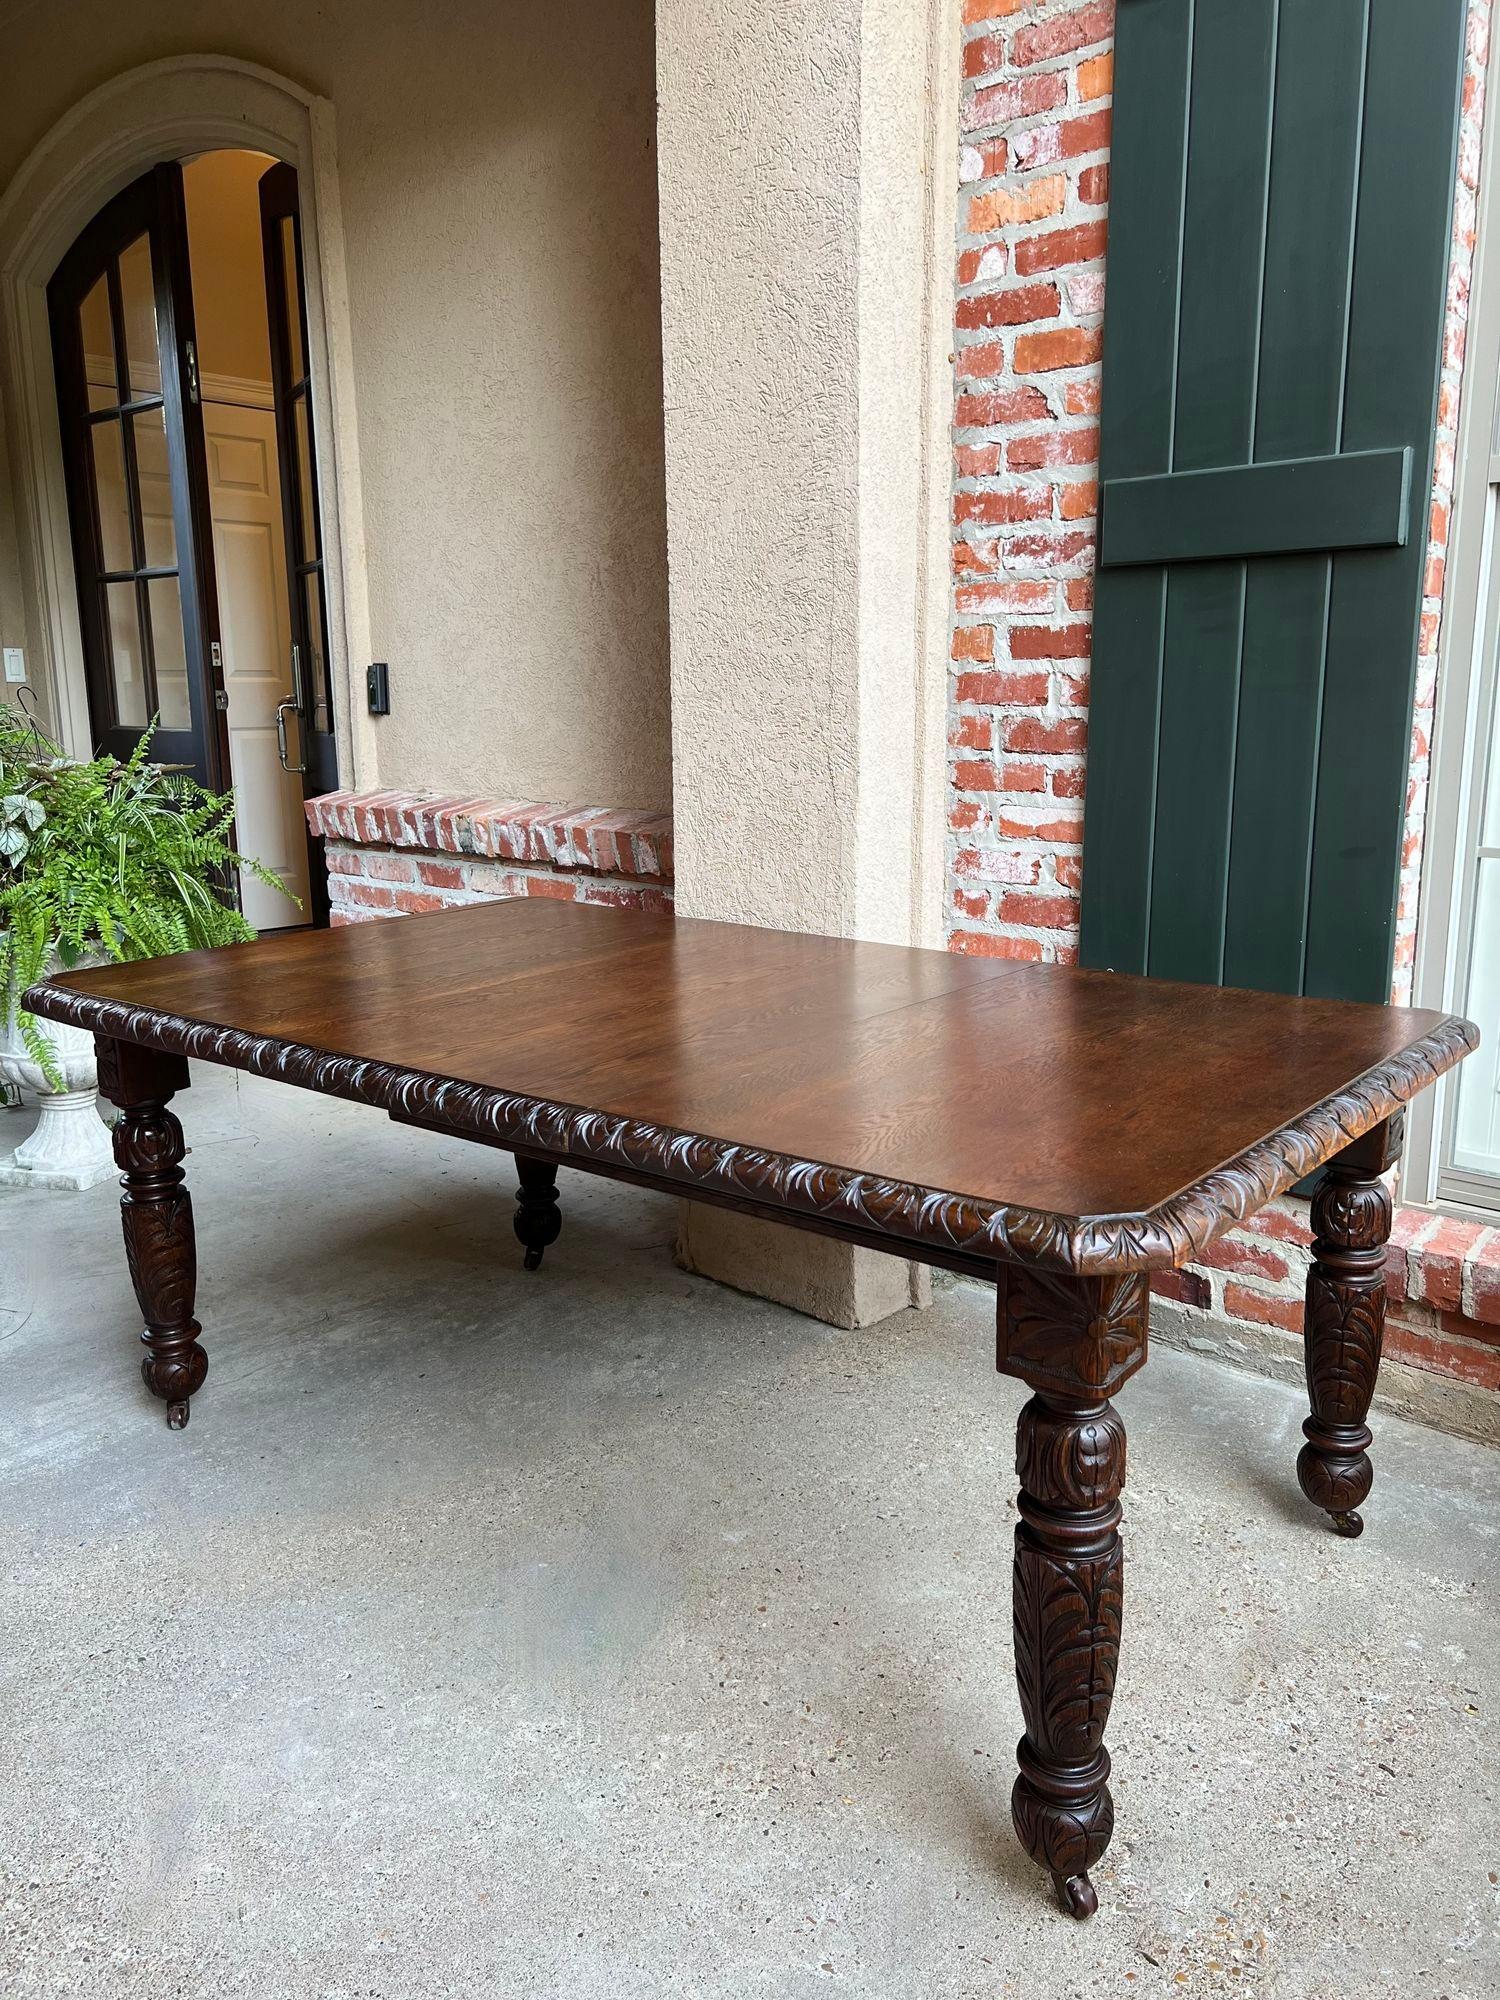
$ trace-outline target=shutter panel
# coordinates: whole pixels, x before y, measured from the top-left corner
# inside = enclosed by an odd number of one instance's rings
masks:
[[[1450,243],[1467,0],[1153,0],[1119,0],[1101,442],[1101,507],[1082,890],[1082,963],[1160,976],[1383,1002],[1389,994]]]

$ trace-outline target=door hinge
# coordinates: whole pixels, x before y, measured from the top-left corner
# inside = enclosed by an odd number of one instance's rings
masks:
[[[190,338],[185,344],[185,356],[189,397],[192,404],[198,405],[200,401],[199,374],[195,343]]]

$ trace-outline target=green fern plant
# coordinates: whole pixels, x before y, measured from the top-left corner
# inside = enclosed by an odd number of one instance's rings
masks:
[[[229,884],[240,869],[289,895],[277,876],[230,846],[234,795],[218,795],[150,761],[153,722],[124,763],[107,755],[85,762],[71,760],[13,711],[0,704],[0,1019],[17,1005],[20,994],[46,972],[55,957],[67,969],[90,957],[125,961],[250,940],[255,934],[231,899]],[[16,1020],[23,1045],[54,1088],[64,1088],[53,1045],[34,1016],[18,1010]]]

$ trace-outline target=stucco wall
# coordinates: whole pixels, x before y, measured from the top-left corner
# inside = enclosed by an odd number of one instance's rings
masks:
[[[945,0],[831,0],[816,9],[787,9],[770,0],[657,0],[675,762],[675,822],[679,906],[694,914],[909,942],[934,936],[939,887],[927,856],[941,823],[940,664],[927,658],[929,312],[934,283],[929,155],[935,90],[949,79],[933,54],[951,13]],[[950,296],[946,209],[937,281],[945,320],[937,337],[944,389]]]
[[[951,146],[955,11],[946,0],[829,0],[812,10],[766,0],[657,0],[671,597],[677,907],[688,914],[904,942],[925,941],[936,928],[941,807],[941,700],[946,632],[946,411],[933,423],[935,370],[946,396],[951,297],[948,191],[928,171],[934,146]],[[696,1206],[685,1214],[679,1252],[691,1267],[848,1326],[872,1321],[909,1302],[909,1272],[896,1261]]]
[[[265,65],[328,97],[335,107],[368,549],[373,649],[392,663],[393,715],[375,731],[380,783],[659,809],[670,803],[662,416],[654,143],[653,21],[650,0],[565,0],[544,9],[462,0],[438,9],[410,0],[333,0],[313,10],[289,0],[226,9],[219,0],[158,0],[148,9],[76,0],[66,10],[28,9],[7,24],[0,96],[0,184],[79,97],[123,70],[169,55],[209,49]],[[13,644],[15,553],[7,484],[0,533],[0,617]]]
[[[860,8],[782,9],[760,0],[748,10],[690,0],[660,0],[663,317],[666,325],[675,725],[680,776],[674,810],[681,905],[692,913],[837,933],[849,927],[859,783],[857,202]]]

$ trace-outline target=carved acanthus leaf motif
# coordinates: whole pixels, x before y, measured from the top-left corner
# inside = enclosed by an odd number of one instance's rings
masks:
[[[1039,1407],[1031,1410],[1017,1432],[1017,1473],[1022,1490],[1053,1508],[1092,1510],[1117,1500],[1125,1478],[1126,1439],[1124,1425],[1112,1406],[1084,1419]]]
[[[1393,1209],[1391,1192],[1382,1180],[1347,1180],[1336,1173],[1329,1173],[1314,1195],[1311,1218],[1315,1238],[1329,1244],[1336,1252],[1347,1250],[1374,1250],[1384,1245],[1390,1235]]]
[[[149,1328],[166,1333],[179,1331],[191,1320],[196,1287],[196,1252],[190,1195],[182,1188],[167,1198],[149,1202],[126,1200],[121,1210],[128,1265],[140,1306]]]
[[[1084,1763],[1099,1750],[1112,1701],[1123,1616],[1123,1552],[1117,1539],[1105,1557],[1069,1561],[1018,1543],[1014,1582],[1014,1609],[1018,1686],[1028,1735],[1039,1753],[1066,1763]]]
[[[185,1141],[181,1126],[175,1115],[157,1105],[125,1109],[114,1127],[113,1146],[116,1161],[124,1173],[146,1177],[166,1174],[179,1166],[186,1153]]]
[[[1384,1250],[1392,1220],[1391,1192],[1379,1175],[1382,1155],[1367,1149],[1333,1165],[1313,1198],[1314,1256],[1306,1287],[1305,1352],[1311,1415],[1303,1427],[1307,1441],[1298,1459],[1298,1480],[1308,1498],[1331,1514],[1344,1533],[1359,1532],[1358,1508],[1370,1492],[1374,1472],[1366,1449],[1371,1441],[1366,1419],[1377,1381],[1384,1328],[1386,1285]]]
[[[1131,1273],[1116,1277],[1077,1277],[1014,1266],[1003,1269],[999,1280],[997,1366],[1035,1386],[1109,1395],[1145,1362],[1150,1289],[1144,1273]]]
[[[1369,1287],[1345,1285],[1314,1269],[1307,1284],[1306,1353],[1315,1414],[1328,1424],[1363,1424],[1377,1380],[1383,1336],[1383,1301]]]
[[[115,1157],[124,1174],[121,1215],[129,1271],[144,1320],[142,1374],[151,1391],[168,1402],[168,1421],[178,1427],[187,1421],[188,1400],[206,1379],[207,1357],[197,1340],[200,1329],[193,1315],[197,1271],[192,1206],[180,1164],[186,1151],[181,1125],[160,1102],[128,1105],[122,1112],[113,1136]]]
[[[95,1043],[98,1089],[107,1102],[123,1107],[124,1101],[120,1078],[118,1043],[112,1036],[96,1032]]]
[[[1017,1461],[1022,1483],[1015,1546],[1013,1601],[1016,1671],[1026,1732],[1018,1751],[1020,1773],[1011,1799],[1014,1823],[1026,1849],[1061,1882],[1084,1873],[1107,1847],[1112,1825],[1104,1735],[1115,1685],[1123,1612],[1123,1552],[1117,1531],[1126,1448],[1124,1427],[1112,1405],[1080,1404],[1041,1390],[1025,1406],[1018,1422]]]
[[[885,1234],[904,1242],[1079,1274],[1115,1273],[1178,1265],[1386,1119],[1477,1045],[1476,1030],[1456,1017],[1151,1212],[1079,1219],[971,1198],[507,1092],[204,1023],[43,982],[22,997],[28,1010],[117,1039],[238,1068],[549,1156],[575,1155]]]
[[[1022,1776],[1015,1781],[1011,1804],[1013,1823],[1021,1843],[1032,1859],[1058,1879],[1084,1875],[1106,1852],[1113,1832],[1113,1808],[1109,1790],[1104,1787],[1077,1806],[1065,1807],[1043,1799]]]

